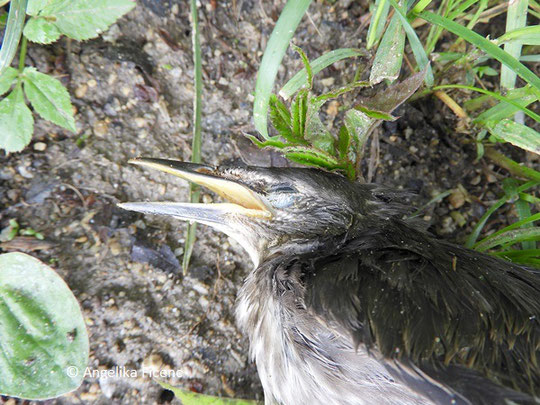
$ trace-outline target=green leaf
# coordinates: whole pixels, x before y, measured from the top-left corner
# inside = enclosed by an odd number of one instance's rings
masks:
[[[397,120],[397,117],[392,116],[392,115],[382,111],[373,110],[361,105],[358,105],[354,107],[354,108],[362,112],[368,116],[368,117],[378,119],[389,121],[393,121]]]
[[[6,93],[11,87],[13,83],[17,77],[19,73],[17,69],[10,67],[8,67],[4,73],[0,75],[0,96]]]
[[[534,73],[512,56],[498,47],[489,40],[481,36],[475,32],[452,21],[431,12],[424,11],[418,14],[419,17],[429,22],[443,27],[449,31],[461,37],[480,48],[490,56],[507,66],[535,88],[537,92],[540,92],[540,78]]]
[[[315,75],[325,68],[338,61],[346,58],[350,58],[362,55],[360,50],[349,48],[344,48],[331,51],[326,53],[320,57],[310,62],[313,75]],[[279,94],[285,101],[293,95],[303,86],[307,85],[307,72],[305,68],[303,68],[286,83],[279,92]]]
[[[293,135],[300,139],[304,139],[305,126],[307,111],[308,98],[309,96],[307,90],[301,90],[297,95],[291,106]]]
[[[55,24],[48,20],[44,18],[37,17],[33,17],[27,22],[23,32],[27,39],[31,41],[36,43],[47,44],[54,42],[59,38],[61,34]]]
[[[313,81],[313,74],[311,66],[309,60],[306,55],[304,51],[299,47],[293,44],[292,43],[292,48],[299,54],[302,60],[302,62],[306,71],[306,79],[307,89],[311,90],[312,89]]]
[[[345,125],[342,125],[339,132],[338,139],[338,143],[337,147],[340,160],[346,160],[348,155],[351,143],[351,138],[350,134]]]
[[[537,98],[530,90],[530,86],[509,90],[505,98],[511,100],[518,105],[516,106],[503,101],[480,114],[473,121],[477,123],[485,123],[490,121],[497,122],[505,118],[513,116],[516,112],[520,110],[519,106],[524,107],[526,107],[537,100]],[[481,96],[483,99],[489,96]]]
[[[55,0],[28,0],[26,11],[27,15],[35,16],[50,3],[51,3]]]
[[[386,80],[393,81],[397,79],[400,73],[402,63],[405,41],[405,32],[396,12],[392,18],[388,27],[385,32],[377,50],[370,74],[369,81],[374,85]]]
[[[34,67],[26,67],[23,72],[23,77],[25,94],[31,103],[34,110],[44,118],[54,123],[75,133],[76,130],[72,107],[69,94],[66,88],[56,79],[48,75],[38,72]]]
[[[257,76],[253,114],[255,126],[258,131],[264,138],[268,138],[267,117],[269,100],[275,80],[279,66],[288,47],[293,34],[310,4],[312,0],[288,0],[275,26],[269,39],[258,71]]]
[[[471,86],[461,85],[443,85],[432,88],[432,90],[446,89],[451,88],[456,88],[469,90],[481,93],[487,95],[496,99],[507,103],[514,106],[536,121],[540,123],[540,116],[534,112],[522,106],[518,103],[509,98],[502,96],[498,93],[493,92],[479,88]]]
[[[8,152],[20,152],[24,147],[30,143],[33,131],[33,118],[30,109],[26,106],[23,95],[22,89],[19,85],[5,98],[0,102],[0,148],[4,149]]]
[[[309,102],[306,119],[304,139],[308,141],[314,147],[331,155],[335,153],[334,147],[335,139],[326,127],[322,122],[319,115],[319,107],[318,103],[313,103]]]
[[[388,115],[400,105],[413,95],[420,86],[421,86],[427,72],[427,67],[422,71],[414,74],[401,82],[392,84],[390,87],[383,91],[376,93],[375,96],[368,98],[358,98],[359,106],[369,111],[376,111],[388,114]]]
[[[515,197],[517,193],[523,192],[532,187],[536,187],[540,184],[540,180],[535,181],[530,181],[520,186],[515,190],[516,194],[510,195],[506,194],[502,197],[488,209],[480,219],[469,236],[466,241],[465,246],[469,248],[472,248],[476,241],[483,228],[487,222],[489,218],[496,210],[502,206],[509,200]]]
[[[369,133],[369,129],[375,120],[369,117],[362,112],[354,109],[346,111],[345,118],[345,125],[348,131],[351,135],[355,142],[355,151],[357,152],[362,150],[367,139]]]
[[[4,34],[0,51],[0,77],[11,64],[16,53],[21,36],[24,25],[26,14],[25,15],[26,0],[11,0],[10,5],[6,28]]]
[[[537,25],[514,29],[505,33],[495,40],[496,44],[501,44],[507,42],[515,41],[523,44],[532,45],[540,45],[540,25]]]
[[[506,18],[506,32],[510,32],[515,30],[524,28],[527,24],[527,18],[528,0],[514,0],[508,3]],[[514,89],[517,76],[517,72],[504,64],[502,64],[501,69],[500,86],[504,89]],[[513,57],[519,59],[522,47],[522,42],[511,41],[504,44],[504,51]],[[538,28],[535,37],[536,35],[538,42]]]
[[[256,145],[260,148],[271,147],[279,149],[286,147],[287,145],[278,138],[280,138],[279,136],[271,137],[267,138],[266,140],[262,142],[254,136],[250,134],[244,133],[244,135]]]
[[[376,6],[375,10],[372,14],[368,31],[367,38],[367,49],[371,49],[378,39],[380,38],[384,28],[386,19],[388,15],[390,3],[386,0],[376,0],[375,5]]]
[[[22,253],[7,253],[0,256],[0,335],[2,349],[0,356],[0,394],[30,399],[44,399],[53,398],[76,389],[81,383],[88,361],[89,348],[88,337],[79,305],[66,284],[52,269],[33,257]]]
[[[64,34],[76,40],[85,40],[97,37],[119,18],[128,12],[135,6],[135,2],[131,0],[57,0],[42,9],[39,15],[43,17],[53,17],[55,26]]]
[[[284,149],[284,156],[291,161],[306,165],[324,168],[332,170],[340,168],[339,162],[332,157],[322,152],[306,147],[291,147]]]
[[[433,73],[423,46],[407,18],[406,11],[399,6],[395,0],[388,0],[396,12],[400,19],[406,34],[414,56],[417,63],[421,71],[425,70],[424,79],[427,86],[429,87],[433,86],[434,80]]]
[[[270,99],[270,117],[272,124],[281,136],[289,142],[296,143],[300,142],[304,144],[304,140],[302,138],[298,138],[293,132],[292,125],[292,119],[290,113],[285,105],[273,94]]]
[[[181,400],[183,405],[263,405],[255,400],[249,400],[219,397],[201,394],[175,387],[162,381],[157,381],[162,387],[173,392],[175,396]]]
[[[476,245],[476,250],[483,252],[487,250],[496,246],[505,245],[511,245],[519,242],[528,241],[540,241],[540,227],[534,227],[532,228],[520,229],[508,231],[501,234],[497,236],[484,241]]]
[[[489,130],[494,136],[521,148],[540,155],[540,134],[533,129],[522,124],[517,123],[510,119],[505,119],[493,126],[488,123],[487,125]]]

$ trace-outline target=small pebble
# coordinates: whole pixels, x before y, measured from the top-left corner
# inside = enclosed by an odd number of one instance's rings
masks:
[[[47,147],[47,144],[43,142],[37,142],[33,145],[33,149],[37,151],[45,151]]]
[[[78,98],[83,98],[86,94],[88,89],[88,85],[86,84],[82,84],[76,88],[74,92],[75,96]]]
[[[97,86],[97,83],[95,79],[90,79],[87,83],[88,87],[92,88]]]
[[[326,87],[330,87],[334,85],[335,79],[334,77],[329,77],[320,80],[321,84]]]
[[[94,134],[98,137],[103,137],[107,134],[108,130],[108,124],[104,121],[96,121],[93,126],[93,130]]]
[[[449,201],[453,208],[457,209],[464,205],[465,201],[465,197],[462,191],[458,189],[455,189],[449,197]]]

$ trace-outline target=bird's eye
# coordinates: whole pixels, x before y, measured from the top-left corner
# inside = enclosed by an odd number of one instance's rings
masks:
[[[288,194],[295,193],[299,192],[292,186],[287,184],[275,184],[277,185],[272,185],[268,190],[269,193],[275,193]]]
[[[292,186],[287,184],[277,184],[269,187],[268,192],[266,196],[268,200],[275,208],[282,209],[290,207],[296,201],[298,191]]]

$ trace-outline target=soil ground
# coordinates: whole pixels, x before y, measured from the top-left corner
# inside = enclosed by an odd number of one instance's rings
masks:
[[[0,230],[13,218],[24,228],[31,228],[45,235],[44,242],[21,237],[1,246],[2,251],[23,250],[52,265],[70,286],[81,305],[90,336],[90,370],[144,368],[179,370],[180,376],[166,382],[208,394],[263,399],[255,367],[247,356],[247,340],[236,328],[233,313],[236,293],[250,267],[246,254],[231,239],[200,225],[189,274],[184,277],[180,269],[185,223],[134,214],[116,208],[118,202],[143,200],[188,201],[188,185],[179,179],[127,165],[128,159],[138,156],[190,159],[193,76],[188,2],[178,0],[139,0],[136,8],[99,39],[82,43],[62,41],[50,47],[30,46],[27,63],[60,78],[71,91],[79,134],[73,135],[37,118],[33,143],[20,154],[0,155]],[[435,234],[459,243],[497,195],[500,172],[486,160],[475,162],[476,150],[469,137],[453,130],[458,124],[451,112],[435,99],[420,99],[397,110],[402,119],[382,126],[373,136],[365,166],[373,181],[417,192],[414,204],[420,206],[442,191],[461,189],[450,198],[429,206],[422,216]],[[203,0],[200,10],[204,89],[202,161],[211,164],[243,162],[262,165],[286,165],[278,155],[257,149],[242,137],[241,131],[253,132],[251,112],[257,68],[267,40],[284,2],[232,0],[221,2]],[[312,59],[332,49],[364,46],[368,20],[367,1],[314,2],[293,39]],[[49,403],[68,404],[148,404],[172,402],[174,396],[143,375],[138,378],[86,378],[78,390]],[[317,75],[317,91],[351,80],[358,62],[369,65],[371,54],[360,60],[341,62]],[[281,84],[302,66],[297,56],[290,50],[278,75]],[[326,109],[327,118],[332,118],[339,104]],[[498,227],[505,216],[495,219],[488,227]],[[216,197],[205,193],[202,198],[208,202]]]

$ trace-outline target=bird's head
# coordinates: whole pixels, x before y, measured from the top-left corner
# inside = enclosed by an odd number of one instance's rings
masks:
[[[210,166],[156,158],[140,158],[129,161],[130,163],[166,172],[207,188],[224,198],[227,202],[219,203],[145,202],[131,202],[120,204],[121,208],[144,213],[165,215],[184,220],[201,222],[223,232],[235,239],[246,249],[255,265],[276,249],[316,249],[320,240],[346,234],[351,226],[369,210],[368,191],[358,187],[342,176],[313,169]]]

